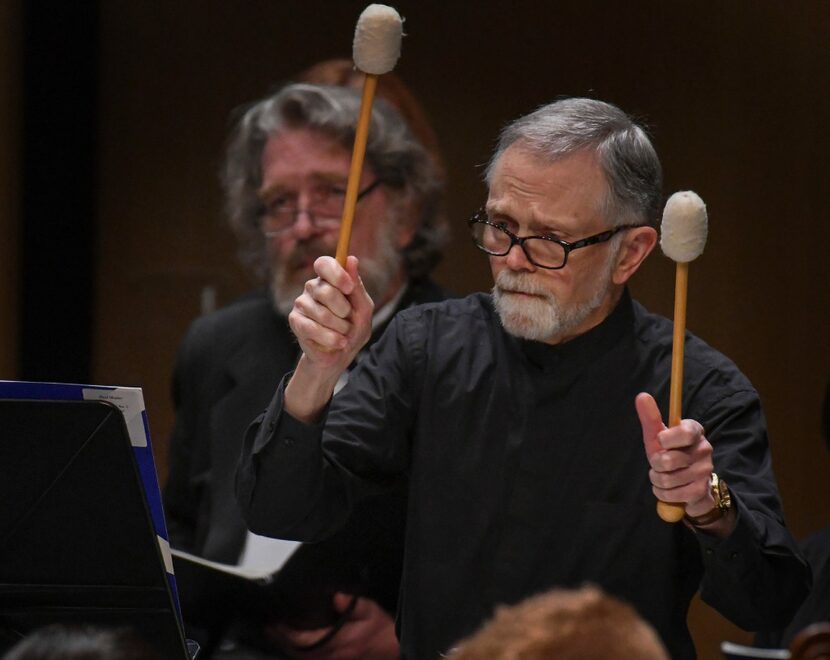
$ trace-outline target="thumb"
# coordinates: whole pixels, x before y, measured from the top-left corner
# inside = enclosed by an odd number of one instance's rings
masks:
[[[336,592],[333,596],[332,603],[336,612],[342,614],[350,607],[354,595],[343,592]]]
[[[354,256],[348,256],[345,269],[355,284],[354,289],[348,297],[354,310],[360,313],[366,311],[370,317],[374,306],[371,298],[365,288],[359,273],[359,260]]]
[[[637,395],[635,401],[635,405],[642,429],[644,446],[646,454],[649,457],[663,449],[657,437],[660,432],[666,429],[662,419],[660,411],[654,398],[649,394],[644,392]]]

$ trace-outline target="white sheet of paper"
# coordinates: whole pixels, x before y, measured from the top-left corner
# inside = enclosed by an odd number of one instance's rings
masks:
[[[258,535],[248,531],[245,545],[240,557],[239,566],[248,569],[266,571],[273,574],[282,567],[301,544],[301,542],[278,539]]]

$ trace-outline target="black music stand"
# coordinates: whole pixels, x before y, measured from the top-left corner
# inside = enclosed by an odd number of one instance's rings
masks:
[[[191,656],[152,522],[124,418],[118,408],[104,401],[0,400],[0,654],[34,629],[52,623],[130,628],[157,650],[161,657],[187,659]]]

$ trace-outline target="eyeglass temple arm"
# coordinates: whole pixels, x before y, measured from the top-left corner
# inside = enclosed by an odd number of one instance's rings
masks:
[[[341,266],[345,267],[349,246],[352,227],[359,191],[359,186],[364,160],[373,103],[378,78],[376,74],[365,73],[360,112],[356,132],[348,180],[336,254],[336,259]]]

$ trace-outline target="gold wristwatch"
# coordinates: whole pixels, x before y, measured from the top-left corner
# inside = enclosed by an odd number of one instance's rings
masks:
[[[714,505],[713,509],[703,515],[694,517],[686,514],[685,518],[690,524],[696,527],[705,526],[713,523],[725,516],[732,507],[731,495],[725,481],[719,478],[717,474],[713,472],[711,476],[710,485],[711,493],[714,500]]]

